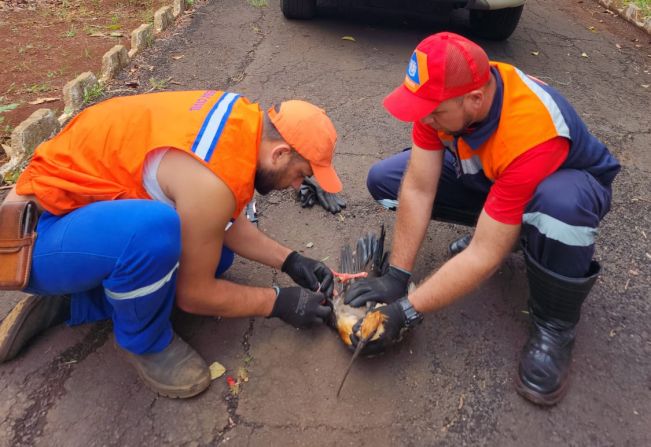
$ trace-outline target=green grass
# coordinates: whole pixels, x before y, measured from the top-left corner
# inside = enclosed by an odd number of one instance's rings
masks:
[[[85,105],[95,101],[104,95],[105,90],[102,84],[97,83],[93,86],[84,90],[83,99],[83,104]]]
[[[633,4],[638,6],[641,10],[641,12],[643,17],[647,17],[651,16],[651,0],[629,0],[624,2],[626,3],[624,4]]]

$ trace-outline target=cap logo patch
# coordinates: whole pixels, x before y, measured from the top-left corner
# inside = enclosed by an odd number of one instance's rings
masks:
[[[405,77],[404,84],[410,91],[415,92],[424,84],[428,81],[429,78],[427,64],[427,55],[419,50],[415,50],[412,55],[408,64]]]

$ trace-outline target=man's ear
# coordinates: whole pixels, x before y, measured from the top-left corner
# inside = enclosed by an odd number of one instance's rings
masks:
[[[469,100],[472,107],[477,109],[481,108],[482,105],[485,98],[485,94],[483,90],[477,89],[466,94],[466,99]]]
[[[272,147],[271,154],[271,159],[273,164],[275,165],[281,162],[286,158],[291,157],[292,148],[285,142],[279,142]]]

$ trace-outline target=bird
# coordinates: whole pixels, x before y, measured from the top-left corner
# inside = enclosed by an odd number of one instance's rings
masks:
[[[376,339],[383,333],[386,316],[378,310],[383,304],[368,302],[363,307],[353,307],[344,303],[346,294],[351,284],[360,278],[376,277],[385,274],[389,266],[388,259],[390,254],[383,249],[386,235],[384,225],[382,225],[379,238],[375,233],[370,232],[358,239],[353,250],[350,245],[344,245],[341,250],[339,271],[333,271],[338,283],[330,303],[332,310],[329,325],[338,332],[339,336],[347,347],[353,349],[351,338],[355,326],[359,320],[363,319],[356,334],[359,340],[341,381],[336,395],[339,396],[348,375],[356,359],[369,341]]]
[[[348,244],[342,247],[340,256],[339,271],[333,271],[337,284],[335,291],[329,303],[332,309],[329,325],[337,331],[344,344],[352,349],[352,342],[350,337],[353,332],[353,327],[360,319],[365,317],[370,311],[377,308],[377,304],[372,302],[360,307],[353,307],[344,303],[346,293],[352,284],[359,279],[381,276],[386,272],[389,266],[388,259],[389,253],[384,250],[385,237],[386,235],[384,225],[382,225],[379,237],[373,232],[368,232],[357,240],[354,249]]]

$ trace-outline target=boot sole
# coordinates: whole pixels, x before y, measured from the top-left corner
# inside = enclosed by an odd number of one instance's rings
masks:
[[[568,389],[569,379],[566,379],[562,385],[555,391],[551,393],[545,394],[535,391],[527,387],[522,381],[518,372],[515,377],[515,387],[518,394],[529,401],[540,406],[550,407],[555,405],[563,399]]]
[[[143,383],[152,391],[164,397],[176,399],[185,399],[193,397],[203,392],[209,387],[211,381],[209,373],[204,380],[187,387],[171,387],[160,383],[150,377],[141,369],[137,363],[131,361],[128,355],[120,350],[114,340],[114,344],[116,348],[127,362],[133,366]]]
[[[39,297],[31,295],[20,300],[5,318],[0,325],[0,364],[10,360],[16,357],[19,351],[14,353],[11,352],[17,335],[24,322],[27,318],[38,301]]]

